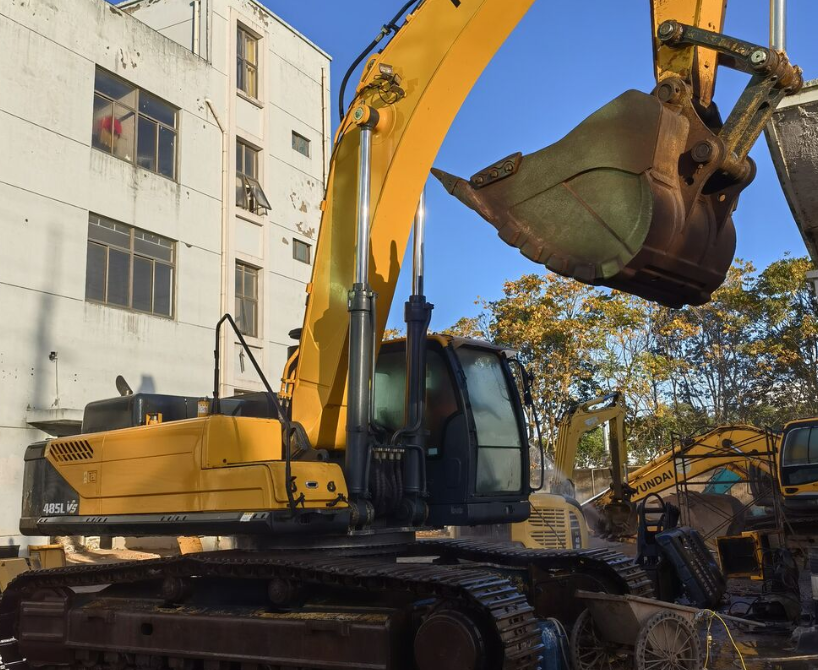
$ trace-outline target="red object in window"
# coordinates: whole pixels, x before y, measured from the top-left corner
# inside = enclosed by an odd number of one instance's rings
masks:
[[[112,122],[113,124],[113,134],[117,136],[121,136],[122,132],[122,125],[120,121],[112,116],[107,116],[102,118],[101,123],[101,129],[106,131],[111,132]]]

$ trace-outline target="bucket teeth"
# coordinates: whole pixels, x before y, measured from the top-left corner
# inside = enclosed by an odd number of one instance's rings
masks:
[[[465,181],[461,178],[436,168],[432,168],[431,171],[432,175],[439,180],[448,193],[454,195],[457,186],[459,182]]]

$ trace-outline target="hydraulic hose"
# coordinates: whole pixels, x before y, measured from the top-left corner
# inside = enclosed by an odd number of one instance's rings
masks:
[[[380,32],[376,37],[360,54],[355,60],[345,74],[340,87],[338,100],[339,112],[339,120],[342,121],[345,115],[345,108],[344,101],[346,88],[353,73],[360,64],[377,46],[383,39],[393,33],[397,33],[400,28],[396,22],[413,6],[423,0],[411,0],[403,5],[398,13],[387,23],[383,25]]]

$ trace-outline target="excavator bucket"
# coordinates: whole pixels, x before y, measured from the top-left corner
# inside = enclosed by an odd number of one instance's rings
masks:
[[[436,169],[432,171],[446,189],[496,227],[501,238],[529,258],[558,273],[590,284],[607,286],[673,307],[704,304],[724,280],[735,250],[735,231],[731,217],[739,192],[751,182],[755,169],[749,158],[729,176],[722,170],[727,158],[724,143],[698,118],[682,81],[672,80],[658,87],[655,95],[629,90],[597,111],[559,142],[529,155],[515,154],[484,169],[467,181]]]

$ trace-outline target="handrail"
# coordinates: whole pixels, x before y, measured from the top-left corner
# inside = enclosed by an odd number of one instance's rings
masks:
[[[291,457],[290,435],[295,435],[298,440],[300,436],[293,432],[292,423],[286,415],[282,406],[272,389],[266,377],[234,320],[231,314],[225,313],[217,323],[215,331],[213,408],[212,413],[221,414],[221,400],[219,392],[220,362],[220,333],[222,325],[225,321],[229,323],[238,339],[242,348],[249,358],[266,390],[265,394],[267,398],[268,408],[276,410],[278,420],[282,426],[283,437],[282,444],[285,457],[285,469],[286,491],[289,505],[291,512],[295,512],[297,504],[292,494]]]

